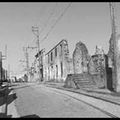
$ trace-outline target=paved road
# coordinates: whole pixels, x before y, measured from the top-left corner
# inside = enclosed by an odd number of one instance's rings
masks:
[[[104,118],[110,117],[110,116],[100,111],[100,110],[88,105],[81,101],[79,101],[71,97],[57,92],[50,88],[45,86],[46,85],[39,85],[30,83],[28,84],[22,84],[18,86],[13,86],[17,96],[17,100],[16,98],[15,103],[17,110],[18,114],[22,117],[23,116],[30,117],[30,115],[33,117],[70,117],[74,117],[91,118],[106,117]]]

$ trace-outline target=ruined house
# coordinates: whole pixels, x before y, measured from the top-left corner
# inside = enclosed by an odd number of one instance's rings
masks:
[[[82,42],[78,42],[76,45],[76,47],[73,53],[73,64],[74,74],[69,74],[65,82],[65,86],[70,87],[79,88],[88,89],[101,88],[105,88],[107,84],[106,78],[107,74],[106,72],[106,68],[108,64],[108,62],[107,55],[104,54],[104,50],[100,47],[96,46],[95,53],[94,55],[90,56],[86,47]]]
[[[91,58],[89,62],[89,68],[88,66],[89,72],[89,73],[93,74],[102,72],[105,67],[105,59],[104,54],[105,56],[104,51],[102,48],[103,47],[100,47],[96,46],[95,54],[91,56]]]
[[[89,64],[90,57],[88,53],[88,51],[85,45],[85,44],[80,41],[80,43],[79,41],[76,45],[76,47],[73,53],[73,69],[74,73],[70,74],[68,74],[68,75],[65,82],[64,87],[69,87],[78,88],[76,89],[80,88],[84,89],[87,88],[91,88],[89,89],[96,87],[95,85],[95,81],[94,83],[92,75],[89,74],[88,64]]]
[[[70,71],[71,70],[70,67],[71,61],[69,57],[69,53],[67,40],[63,40],[65,39],[62,40],[54,47],[47,53],[46,52],[45,59],[46,63],[45,68],[45,79],[48,81],[52,80],[58,82],[64,81],[67,75]]]
[[[101,48],[103,47],[98,46],[100,47],[96,46],[95,54],[91,56],[91,58],[89,62],[89,68],[88,66],[89,71],[89,75],[90,73],[93,77],[94,75],[93,79],[97,77],[96,81],[95,79],[94,81],[95,81],[97,86],[100,88],[105,88],[107,83],[106,78],[106,66],[108,59],[107,61],[107,56],[105,54],[103,49]]]

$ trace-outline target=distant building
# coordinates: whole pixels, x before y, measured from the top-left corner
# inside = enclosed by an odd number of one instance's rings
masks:
[[[36,80],[39,80],[39,78],[41,82],[42,81],[44,80],[44,75],[45,77],[44,73],[45,67],[44,69],[45,65],[45,49],[40,50],[42,51],[38,51],[40,52],[35,55],[34,68],[33,72],[34,72]],[[39,64],[39,62],[40,62],[40,63]],[[40,66],[39,67],[39,65],[40,65]]]

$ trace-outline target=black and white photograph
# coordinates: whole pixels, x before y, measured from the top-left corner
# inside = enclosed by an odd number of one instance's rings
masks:
[[[120,2],[0,2],[0,118],[119,118],[120,116]]]

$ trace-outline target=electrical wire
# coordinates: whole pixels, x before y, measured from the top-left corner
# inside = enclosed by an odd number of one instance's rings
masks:
[[[43,26],[39,33],[39,35],[43,32],[48,25],[48,24],[50,20],[54,14],[57,6],[57,1],[51,12]],[[35,38],[32,42],[32,43],[35,42]]]
[[[69,7],[70,7],[72,3],[69,3],[69,4],[64,10],[62,13],[55,22],[51,27],[47,34],[46,35],[41,41],[42,43],[46,38],[47,40],[47,38],[56,25],[59,21],[64,15],[67,11]]]
[[[46,38],[47,40],[47,38],[56,25],[59,21],[64,15],[68,9],[71,5],[73,3],[69,3],[67,7],[66,7],[62,13],[51,27],[47,34],[46,35],[42,40],[41,42],[43,42]],[[57,2],[56,4],[52,11],[50,15],[46,21],[43,28],[41,29],[40,34],[42,33],[47,26],[49,21],[52,17],[54,14],[55,9],[57,6]]]
[[[39,34],[40,35],[45,29],[47,27],[50,20],[54,14],[57,7],[57,3],[56,3],[51,12],[43,26]],[[32,43],[35,42],[36,39],[35,38],[32,42]],[[29,52],[30,52],[31,54],[32,50],[31,48]]]
[[[52,10],[49,17],[48,18],[45,23],[43,28],[41,29],[40,34],[42,33],[47,26],[50,20],[54,14],[55,12],[56,6],[57,8],[57,3],[56,3],[54,8]]]

